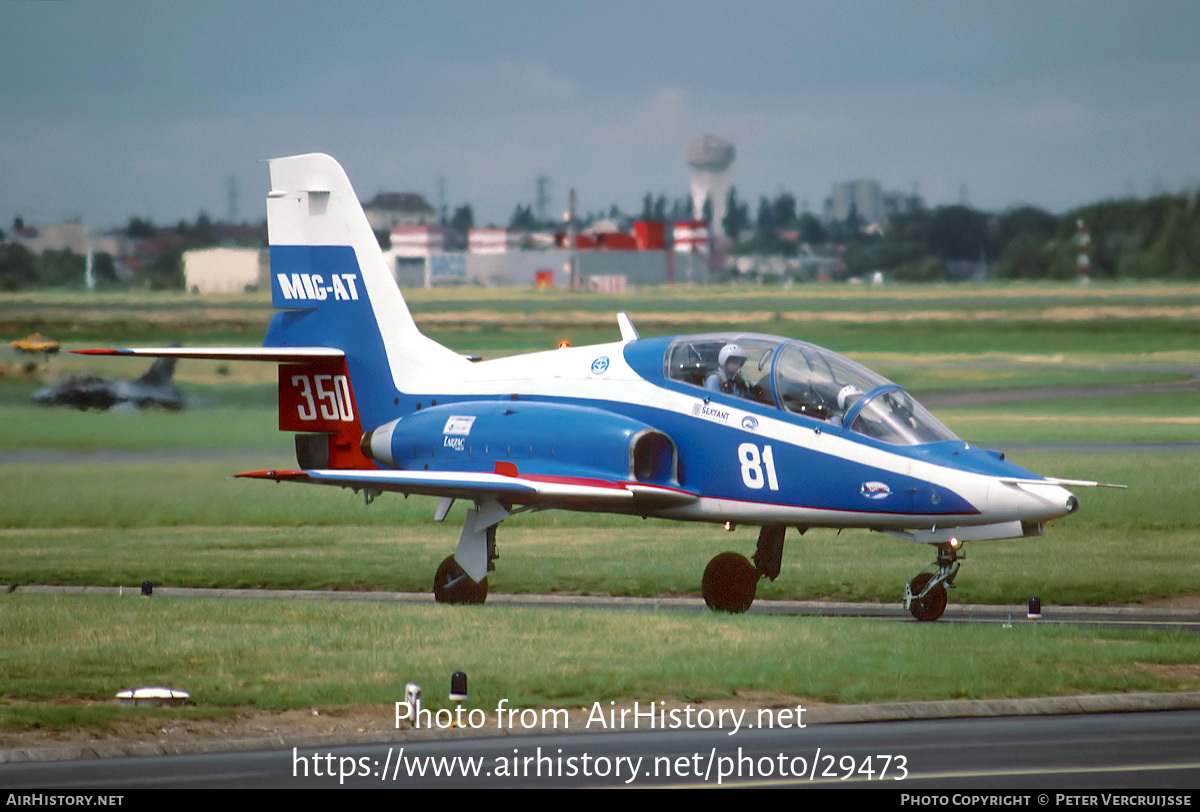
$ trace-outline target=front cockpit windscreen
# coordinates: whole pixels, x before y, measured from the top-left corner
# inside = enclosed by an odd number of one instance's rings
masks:
[[[869,394],[862,405],[852,417],[851,429],[856,432],[895,445],[917,445],[958,439],[956,435],[929,412],[906,391],[895,385]]]
[[[915,445],[958,438],[906,392],[882,376],[841,355],[809,343],[760,334],[732,333],[680,337],[670,344],[665,355],[666,377],[713,390],[718,380],[723,384],[720,391],[840,426],[848,415],[852,431],[895,445]],[[745,360],[729,380],[728,367],[718,373],[722,349],[737,346]]]

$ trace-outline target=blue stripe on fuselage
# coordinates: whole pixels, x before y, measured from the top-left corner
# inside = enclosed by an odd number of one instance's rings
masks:
[[[674,441],[678,450],[680,487],[710,498],[795,507],[894,515],[976,515],[979,509],[954,492],[912,476],[861,463],[733,426],[726,426],[703,418],[634,403],[567,398],[522,396],[517,402],[496,395],[458,396],[425,393],[420,399],[426,403],[435,400],[438,404],[495,402],[497,408],[521,409],[520,403],[530,402],[579,406],[624,415],[660,430]],[[544,461],[548,468],[543,472],[538,458],[514,459],[522,473],[561,473],[564,467],[574,465],[582,472],[592,470],[594,459],[565,459],[561,449],[554,459]],[[548,415],[543,423],[547,436],[584,430],[565,413],[561,422]],[[452,470],[459,464],[450,456],[430,461],[430,470]],[[791,422],[793,417],[763,406],[762,414]],[[883,482],[889,493],[881,498],[879,489],[864,486]],[[745,410],[751,405],[733,398],[729,406]],[[403,407],[391,410],[394,418],[408,412]],[[697,404],[705,392],[696,388]],[[903,458],[903,447],[892,448]]]

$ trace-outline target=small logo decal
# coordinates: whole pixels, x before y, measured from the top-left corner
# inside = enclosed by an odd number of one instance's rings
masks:
[[[469,435],[472,428],[476,416],[462,416],[452,415],[447,420],[443,429],[443,434],[448,435]]]
[[[605,356],[596,359],[592,362],[591,371],[594,375],[601,375],[609,368],[609,358]]]
[[[748,415],[743,418],[741,424],[743,428],[749,431],[754,431],[758,428],[759,422],[755,417]]]
[[[693,406],[693,415],[708,420],[724,424],[728,424],[731,414],[730,410],[718,408],[704,403],[695,403]]]
[[[886,483],[875,481],[862,483],[860,494],[866,498],[876,500],[886,498],[892,494],[890,488]]]

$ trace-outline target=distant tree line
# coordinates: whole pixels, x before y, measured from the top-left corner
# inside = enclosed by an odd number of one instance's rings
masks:
[[[175,227],[159,227],[147,219],[132,217],[121,231],[111,235],[128,247],[119,258],[105,252],[93,252],[93,275],[98,286],[111,287],[119,286],[158,289],[184,289],[183,254],[188,250],[225,245],[260,246],[266,243],[265,223],[256,225],[215,223],[203,211],[194,222],[180,221]],[[84,287],[87,258],[68,249],[33,252],[0,229],[0,290],[9,291],[38,287]],[[25,230],[21,217],[13,222],[13,237]],[[118,262],[124,272],[118,273]]]
[[[759,197],[754,218],[734,187],[729,189],[722,225],[736,255],[798,256],[802,247],[840,260],[846,276],[863,276],[879,270],[900,281],[938,281],[962,277],[962,268],[980,268],[997,279],[1066,280],[1076,277],[1077,221],[1084,221],[1089,235],[1090,275],[1098,279],[1135,278],[1200,279],[1200,206],[1195,196],[1176,195],[1098,202],[1058,215],[1028,205],[995,214],[957,205],[921,209],[893,215],[882,230],[866,233],[854,208],[844,222],[825,222],[808,212],[800,212],[791,192]],[[183,252],[218,245],[265,245],[265,224],[239,225],[214,222],[203,212],[193,221],[162,228],[135,216],[121,232],[130,248],[129,256],[115,257],[98,251],[93,258],[93,273],[99,285],[183,289]],[[0,228],[0,291],[37,287],[83,287],[86,258],[69,250],[48,250],[36,255],[14,238],[25,229],[18,217],[10,234]],[[640,219],[665,221],[692,217],[691,197],[668,203],[665,195],[643,197]],[[529,205],[517,205],[508,225],[521,230],[561,227],[559,223],[539,223]],[[612,205],[608,211],[586,213],[579,218],[579,226],[607,217],[626,229],[634,218]],[[447,225],[465,234],[475,223],[470,204],[456,207]],[[712,204],[706,199],[704,210],[711,218]],[[118,275],[118,263],[131,272]]]
[[[854,207],[844,222],[823,222],[808,212],[797,213],[795,197],[783,191],[773,199],[761,196],[752,222],[748,208],[730,188],[723,227],[733,243],[732,254],[797,256],[802,246],[842,259],[846,276],[860,276],[879,270],[902,281],[936,281],[962,277],[962,267],[984,269],[993,279],[1064,280],[1077,276],[1078,221],[1084,221],[1089,237],[1090,276],[1099,279],[1134,278],[1200,279],[1200,205],[1194,196],[1176,195],[1107,201],[1080,207],[1060,216],[1032,206],[1021,206],[996,214],[957,205],[920,209],[893,215],[882,230],[866,233]]]

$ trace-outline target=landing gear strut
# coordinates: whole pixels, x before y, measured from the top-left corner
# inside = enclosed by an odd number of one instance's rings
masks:
[[[948,603],[947,587],[954,587],[954,578],[961,565],[958,560],[962,555],[960,542],[952,541],[937,545],[938,553],[937,558],[933,565],[937,568],[936,572],[921,572],[905,585],[904,605],[918,621],[934,621],[940,618]]]
[[[714,557],[706,567],[702,580],[702,594],[707,605],[714,611],[740,613],[749,609],[756,597],[756,585],[759,579],[765,577],[774,580],[780,573],[784,538],[786,527],[763,527],[759,534],[758,545],[753,562],[737,552],[724,552]]]

